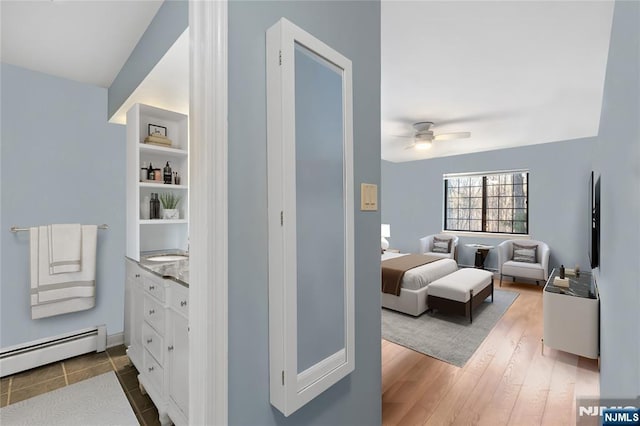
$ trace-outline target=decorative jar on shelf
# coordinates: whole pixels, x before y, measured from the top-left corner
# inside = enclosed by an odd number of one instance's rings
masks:
[[[179,219],[179,210],[177,209],[164,209],[163,212],[163,219]]]

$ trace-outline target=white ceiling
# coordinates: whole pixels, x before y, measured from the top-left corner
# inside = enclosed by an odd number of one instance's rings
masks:
[[[104,87],[109,87],[160,7],[163,0],[98,1],[94,0],[18,1],[1,0],[0,4],[1,24],[1,41],[0,58],[3,62],[60,77]]]
[[[397,162],[566,140],[597,135],[598,130],[614,2],[556,1],[536,2],[502,1],[382,1],[382,159]],[[411,124],[418,121],[434,121],[436,133],[471,131],[471,139],[436,141],[429,151],[403,149],[412,140],[389,136],[411,134]]]
[[[398,162],[572,139],[597,135],[599,122],[613,8],[613,1],[493,1],[410,1],[384,0],[382,7],[382,159]],[[93,0],[21,1],[2,1],[0,5],[2,38],[0,59],[5,62],[53,75],[105,87],[110,85],[163,1],[97,1]],[[188,113],[188,36],[184,33],[111,121],[123,123],[127,107],[136,101]],[[411,139],[389,136],[412,134],[411,124],[418,121],[434,121],[436,133],[471,131],[471,139],[436,141],[429,151],[405,150]]]
[[[141,103],[189,115],[189,30],[187,29],[176,41],[135,90],[112,117],[109,121],[118,124],[126,124],[126,112],[136,103]]]

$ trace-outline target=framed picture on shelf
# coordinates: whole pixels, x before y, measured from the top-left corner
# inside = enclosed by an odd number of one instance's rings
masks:
[[[162,136],[167,137],[167,129],[166,127],[154,124],[148,124],[148,136],[160,134]]]

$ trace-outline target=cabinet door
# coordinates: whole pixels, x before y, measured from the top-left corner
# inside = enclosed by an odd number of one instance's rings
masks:
[[[176,404],[185,416],[188,416],[188,394],[189,390],[188,349],[189,344],[188,333],[188,321],[182,316],[169,309],[168,334],[168,377],[168,389],[170,397]]]
[[[287,417],[354,370],[355,365],[354,278],[354,214],[351,61],[305,31],[283,18],[267,31],[267,100],[268,130],[269,316],[270,382],[270,402]]]

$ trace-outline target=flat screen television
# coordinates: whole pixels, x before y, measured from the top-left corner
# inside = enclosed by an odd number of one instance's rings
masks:
[[[600,177],[595,178],[594,172],[592,170],[590,181],[590,191],[591,195],[590,200],[590,228],[589,237],[590,235],[589,251],[590,267],[594,268],[599,266],[600,232]]]

